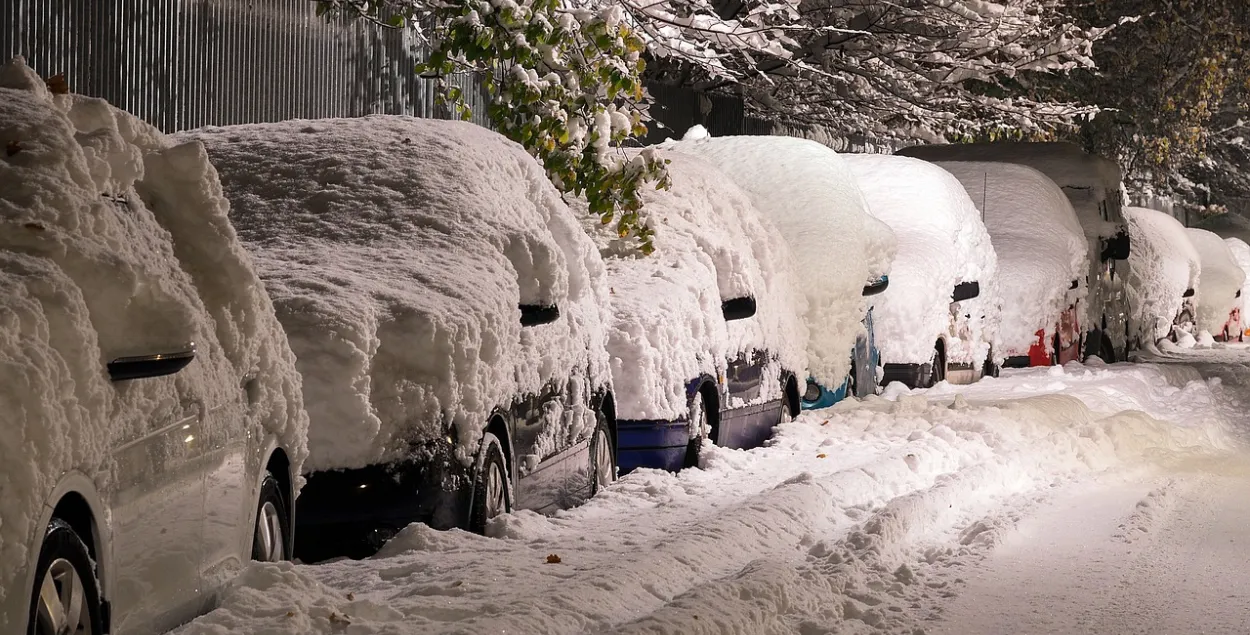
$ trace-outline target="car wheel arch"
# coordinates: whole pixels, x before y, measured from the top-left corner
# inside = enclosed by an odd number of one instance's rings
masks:
[[[801,410],[801,401],[802,397],[799,391],[797,377],[791,372],[785,370],[782,374],[781,381],[785,402],[785,406],[789,409],[793,417],[797,417]]]
[[[617,418],[614,394],[609,390],[604,393],[597,406],[597,409],[604,414],[613,446],[618,448],[617,427]]]
[[[106,516],[105,499],[96,488],[94,480],[80,472],[72,471],[65,474],[51,492],[29,536],[27,553],[36,555],[29,561],[23,576],[25,594],[12,594],[10,599],[17,598],[24,604],[30,600],[36,575],[36,561],[42,545],[45,533],[54,518],[59,518],[71,527],[87,547],[89,555],[96,564],[96,576],[102,604],[108,602],[111,596],[113,561],[111,549],[111,536],[107,523],[102,521]]]
[[[519,476],[513,451],[513,440],[511,436],[511,427],[507,422],[506,415],[501,412],[495,412],[490,418],[483,432],[493,434],[500,442],[506,469],[511,481],[515,485]]]

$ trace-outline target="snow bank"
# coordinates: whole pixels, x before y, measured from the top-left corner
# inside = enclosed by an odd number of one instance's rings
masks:
[[[931,163],[905,157],[874,155],[844,155],[867,201],[871,213],[892,228],[899,245],[891,268],[890,285],[874,305],[875,332],[884,363],[927,363],[932,357],[936,341],[948,333],[953,318],[959,338],[947,338],[948,362],[978,364],[986,359],[1000,318],[996,255],[979,212],[961,184],[952,174]],[[978,281],[982,295],[975,299],[961,303],[958,314],[951,313],[951,294],[956,283]]]
[[[1245,283],[1246,274],[1238,265],[1231,250],[1219,236],[1207,230],[1187,228],[1185,232],[1201,260],[1201,272],[1196,296],[1197,330],[1213,334],[1222,332],[1231,311],[1241,300],[1235,296]]]
[[[731,181],[749,192],[757,208],[781,231],[803,275],[800,291],[806,298],[805,321],[811,334],[807,354],[810,375],[826,386],[840,386],[849,372],[850,352],[863,328],[861,323],[868,308],[861,292],[864,285],[888,274],[898,245],[890,228],[867,213],[866,202],[845,160],[830,149],[813,141],[786,137],[732,137],[688,139],[670,146],[673,150],[705,157],[726,173]]]
[[[797,290],[793,260],[777,230],[763,220],[748,196],[726,179],[726,175],[698,157],[669,152],[659,152],[669,162],[668,170],[673,182],[670,190],[646,189],[642,195],[646,220],[655,231],[655,252],[648,256],[639,255],[631,240],[622,240],[585,212],[585,227],[601,248],[608,273],[608,304],[612,313],[608,342],[619,418],[675,420],[688,415],[686,384],[701,375],[724,376],[727,360],[758,350],[768,350],[784,368],[802,376],[806,367],[807,329],[799,318],[803,311],[803,297]],[[721,306],[724,301],[747,296],[756,298],[758,310],[753,318],[725,322]],[[779,399],[781,387],[770,382],[762,386],[761,398]]]
[[[1250,245],[1238,238],[1225,238],[1225,242],[1238,266],[1246,276],[1241,289],[1241,296],[1233,306],[1241,312],[1241,326],[1243,330],[1248,326],[1247,321],[1250,317],[1246,315],[1245,302],[1250,296]]]
[[[997,339],[1005,356],[1026,355],[1036,340],[1037,330],[1044,330],[1047,342],[1053,334],[1062,312],[1086,294],[1084,279],[1089,266],[1087,242],[1071,204],[1055,183],[1036,169],[1016,164],[980,162],[938,162],[939,166],[956,175],[980,211],[997,256],[999,288],[1002,296],[1002,322]],[[1080,282],[1080,289],[1074,292],[1069,288],[1074,280]]]
[[[45,499],[62,474],[75,470],[95,478],[102,488],[113,478],[109,450],[169,424],[177,403],[203,399],[279,436],[296,470],[305,459],[307,422],[293,356],[256,274],[231,229],[215,172],[198,143],[177,144],[143,122],[99,100],[72,95],[53,96],[20,57],[0,68],[0,144],[8,148],[0,161],[0,329],[0,489],[0,596],[22,584],[14,578],[36,554],[27,550]],[[172,377],[111,384],[105,365],[118,357],[182,351],[190,341],[199,347],[195,361]],[[239,383],[252,377],[246,404]]]
[[[575,396],[608,384],[607,358],[599,307],[604,303],[603,268],[598,253],[537,163],[518,146],[498,134],[467,123],[375,116],[357,119],[302,121],[203,129],[185,135],[205,142],[231,203],[231,218],[256,261],[295,351],[306,384],[305,397],[311,417],[309,470],[358,467],[410,453],[410,444],[443,434],[446,426],[455,425],[462,461],[471,458],[490,411],[554,382],[567,383]],[[561,317],[551,324],[521,328],[518,304],[558,305]],[[559,433],[575,438],[593,429],[593,415],[583,406],[570,413]]]
[[[1129,259],[1129,271],[1125,287],[1131,313],[1131,322],[1140,326],[1144,331],[1141,335],[1143,340],[1154,341],[1167,337],[1185,301],[1183,294],[1190,289],[1198,290],[1201,268],[1199,254],[1194,248],[1183,225],[1170,215],[1146,208],[1128,207],[1124,211],[1132,248]]]

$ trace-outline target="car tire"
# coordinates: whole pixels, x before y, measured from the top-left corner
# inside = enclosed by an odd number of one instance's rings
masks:
[[[481,443],[474,477],[469,524],[469,531],[484,535],[488,521],[512,510],[511,487],[506,463],[499,439],[493,433],[484,433]]]
[[[608,427],[606,415],[601,411],[596,411],[596,428],[590,444],[590,471],[591,479],[590,496],[594,496],[617,479],[617,467],[616,450],[612,442],[610,431]]]
[[[89,635],[103,635],[103,624],[98,581],[87,547],[70,525],[55,517],[46,530],[39,554],[31,599],[28,635],[58,635],[62,633]]]
[[[1109,338],[1104,334],[1101,338],[1099,356],[1102,360],[1108,364],[1116,363],[1116,355],[1114,347]]]
[[[683,468],[698,467],[699,457],[704,439],[711,434],[711,420],[706,401],[701,390],[696,392],[691,401],[690,416],[692,421],[698,416],[697,430],[688,441],[685,457],[683,461]]]
[[[945,380],[946,374],[946,368],[945,359],[940,349],[935,346],[933,357],[930,363],[930,372],[923,388],[930,388]]]
[[[858,389],[857,364],[855,360],[852,360],[848,376],[848,381],[846,397],[859,397]]]
[[[290,559],[292,531],[290,507],[286,502],[286,497],[280,482],[272,473],[267,471],[261,484],[254,528],[251,560],[263,562],[278,562]]]
[[[998,378],[1001,373],[1001,367],[993,362],[993,352],[991,351],[987,356],[983,366],[982,375],[984,377]]]

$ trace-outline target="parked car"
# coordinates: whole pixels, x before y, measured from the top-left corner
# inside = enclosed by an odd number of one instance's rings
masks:
[[[1224,328],[1219,334],[1215,335],[1216,341],[1244,341],[1247,324],[1244,318],[1244,302],[1250,294],[1250,254],[1250,246],[1239,238],[1225,238],[1225,242],[1238,266],[1246,276],[1246,280],[1238,292],[1238,297],[1230,313],[1229,319]]]
[[[1146,342],[1153,344],[1170,337],[1175,341],[1179,331],[1193,336],[1196,311],[1194,301],[1201,274],[1201,261],[1180,221],[1165,213],[1147,208],[1125,207],[1124,213],[1130,238],[1134,247],[1129,259],[1129,273],[1125,285],[1135,332],[1131,334],[1136,345]]]
[[[0,544],[0,632],[42,635],[107,632],[146,635],[164,632],[196,617],[251,560],[283,560],[290,556],[293,503],[308,430],[294,358],[256,274],[229,225],[214,173],[199,144],[175,144],[154,128],[98,99],[50,93],[42,80],[17,57],[0,72],[0,178],[0,217],[0,351]]]
[[[700,156],[712,161],[734,182],[749,192],[757,207],[780,231],[805,276],[798,288],[806,300],[803,317],[810,336],[806,354],[809,373],[802,395],[803,409],[828,407],[850,395],[863,397],[878,391],[877,371],[880,357],[873,335],[872,302],[887,286],[897,241],[889,227],[868,213],[863,196],[845,160],[834,151],[812,140],[773,136],[735,136],[715,138],[688,134],[686,139],[671,146],[675,150]]]
[[[898,381],[910,387],[928,387],[945,380],[954,383],[972,383],[997,367],[998,358],[990,348],[997,334],[1001,308],[997,287],[997,258],[979,212],[958,180],[950,173],[931,163],[906,157],[875,155],[845,155],[872,214],[892,228],[899,245],[891,269],[890,284],[874,307],[875,332],[884,365],[883,384]]]
[[[413,521],[483,532],[491,518],[517,508],[547,512],[578,503],[615,479],[616,413],[600,311],[606,300],[602,260],[575,217],[532,156],[499,134],[471,124],[390,116],[204,128],[189,135],[204,142],[219,171],[235,227],[254,256],[297,357],[311,419],[308,462],[297,522],[303,537],[295,553],[304,560],[365,555]]]
[[[1201,272],[1196,297],[1196,328],[1199,335],[1203,333],[1218,334],[1225,340],[1229,338],[1231,325],[1236,333],[1240,329],[1239,317],[1234,311],[1239,308],[1242,288],[1247,276],[1238,265],[1228,245],[1217,234],[1203,229],[1187,228],[1186,232],[1201,261]]]
[[[726,175],[698,157],[650,148],[665,159],[673,187],[667,190],[648,189],[643,195],[644,209],[654,233],[655,252],[647,257],[587,213],[585,227],[603,252],[610,292],[607,304],[610,310],[608,347],[616,389],[621,473],[641,467],[675,470],[696,465],[705,439],[725,448],[756,448],[771,436],[774,426],[799,414],[799,374],[804,372],[807,332],[799,318],[793,261],[776,229],[764,222],[750,200]]]
[[[1090,269],[1087,282],[1089,289],[1082,323],[1085,327],[1085,356],[1098,356],[1108,363],[1125,360],[1131,347],[1129,340],[1128,302],[1124,286],[1131,246],[1122,211],[1121,171],[1115,162],[1083,151],[1077,146],[1067,143],[995,142],[989,143],[915,146],[900,150],[897,154],[933,161],[987,161],[1023,164],[1041,171],[1062,188],[1072,204],[1088,241]]]
[[[999,287],[1002,297],[1003,313],[994,348],[1005,357],[1003,365],[1009,367],[1046,366],[1080,360],[1082,300],[1086,292],[1083,280],[1088,269],[1088,256],[1084,234],[1068,199],[1054,182],[1037,170],[1019,164],[983,162],[936,162],[958,179],[979,209],[997,255]]]

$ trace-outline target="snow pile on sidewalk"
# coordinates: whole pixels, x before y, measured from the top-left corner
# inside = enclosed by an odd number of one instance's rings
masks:
[[[1086,292],[1084,280],[1089,267],[1087,245],[1083,231],[1067,198],[1054,182],[1037,170],[1018,164],[979,162],[938,162],[939,166],[956,176],[980,210],[997,256],[999,288],[1002,298],[1002,322],[997,339],[1005,356],[1026,355],[1042,329],[1047,342],[1052,337],[1064,310],[1082,298]],[[1071,290],[1072,281],[1080,281],[1079,289]]]
[[[875,303],[875,333],[885,363],[928,363],[933,356],[935,343],[947,333],[952,321],[951,294],[957,283],[978,281],[980,297],[961,303],[958,332],[963,341],[952,338],[948,342],[948,362],[981,364],[988,356],[990,343],[1000,324],[997,259],[981,215],[958,180],[950,173],[930,163],[905,157],[874,155],[845,155],[873,214],[892,228],[899,245],[891,270],[890,286]]]
[[[867,213],[866,203],[845,160],[832,150],[813,141],[788,137],[736,136],[732,137],[688,139],[668,146],[676,151],[704,157],[721,169],[732,181],[750,193],[759,211],[780,230],[797,262],[803,282],[798,289],[807,299],[804,317],[809,330],[808,367],[810,375],[825,386],[840,386],[849,372],[850,354],[858,335],[863,332],[862,321],[868,307],[861,294],[863,286],[889,273],[897,246],[891,229]]]
[[[657,150],[667,160],[672,186],[669,190],[643,190],[644,215],[655,232],[655,252],[647,257],[637,253],[632,240],[623,240],[580,208],[586,230],[601,247],[608,273],[610,320],[608,344],[619,418],[633,420],[675,420],[688,416],[687,385],[702,375],[724,377],[727,360],[767,350],[784,368],[802,377],[806,367],[807,330],[800,318],[804,306],[792,258],[776,229],[761,219],[750,198],[710,164],[698,157]],[[721,302],[744,297],[755,297],[758,312],[750,318],[725,322]],[[776,381],[762,384],[761,399],[778,399],[782,388]]]
[[[1125,286],[1131,312],[1130,321],[1143,329],[1142,338],[1152,342],[1167,337],[1185,301],[1182,296],[1189,289],[1198,290],[1202,269],[1199,254],[1194,248],[1184,227],[1179,221],[1165,213],[1145,208],[1129,207],[1124,210],[1132,248],[1129,259],[1129,271]]]
[[[491,410],[574,377],[576,394],[585,395],[609,382],[600,307],[604,304],[603,266],[595,248],[534,159],[501,135],[470,124],[388,116],[355,119],[300,121],[203,129],[185,135],[205,142],[231,202],[231,218],[254,256],[294,348],[306,385],[305,398],[311,417],[309,470],[356,467],[388,460],[455,425],[462,461],[470,461]],[[521,328],[518,304],[558,307],[561,317],[550,324]],[[593,415],[584,408],[565,418],[569,439],[593,430]]]
[[[1239,267],[1226,243],[1217,235],[1207,230],[1187,228],[1186,233],[1201,260],[1201,272],[1196,296],[1197,328],[1210,334],[1222,333],[1232,308],[1241,301],[1236,295],[1241,289],[1246,279],[1246,273]]]
[[[74,469],[98,479],[102,488],[111,477],[110,450],[147,434],[180,403],[201,399],[209,406],[222,405],[279,436],[296,469],[304,459],[307,424],[294,359],[268,300],[229,223],[215,174],[199,144],[177,145],[153,128],[101,100],[72,95],[53,95],[20,57],[0,68],[0,184],[0,351],[0,563],[0,606],[10,590],[23,589],[16,577],[37,553],[28,550],[47,497],[59,478]],[[197,358],[184,370],[171,377],[111,384],[105,365],[116,358],[183,351],[191,341],[198,346]],[[246,405],[240,381],[255,378]],[[0,631],[5,631],[5,615],[0,610]]]

